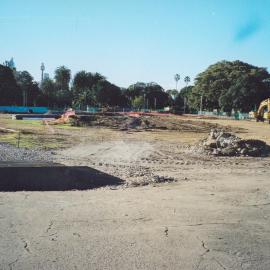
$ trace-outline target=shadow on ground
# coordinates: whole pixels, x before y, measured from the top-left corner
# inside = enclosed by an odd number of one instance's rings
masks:
[[[8,162],[0,164],[0,191],[54,191],[79,190],[84,190],[113,185],[112,186],[120,185],[125,182],[121,179],[105,173],[89,167],[83,166],[65,166],[60,164],[50,163],[52,164],[29,163],[12,163]]]

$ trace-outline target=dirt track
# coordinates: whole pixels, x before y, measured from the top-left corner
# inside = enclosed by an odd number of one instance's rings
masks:
[[[192,132],[164,131],[144,131],[140,132],[132,131],[125,132],[91,128],[86,130],[81,137],[81,142],[70,148],[57,152],[56,161],[67,165],[86,166],[90,166],[123,179],[128,185],[133,184],[142,184],[151,183],[154,177],[159,177],[172,178],[176,181],[200,179],[213,179],[221,174],[239,173],[252,174],[257,173],[257,166],[263,166],[270,169],[270,158],[265,158],[229,157],[231,158],[207,156],[199,154],[194,150],[194,146],[203,138],[208,135],[206,133]],[[237,125],[236,134],[244,138],[255,138],[253,134],[246,128],[242,130]],[[263,126],[263,136],[258,132],[257,137],[261,139],[265,138],[264,133],[269,127]],[[248,123],[250,126],[255,123]]]
[[[113,130],[91,128],[79,133],[79,143],[70,148],[56,152],[55,160],[68,165],[86,165],[123,179],[128,184],[85,191],[0,193],[0,227],[3,232],[0,243],[1,265],[2,269],[181,269],[185,270],[194,269],[268,270],[270,263],[270,193],[270,158],[221,158],[199,155],[193,152],[191,146],[207,134],[191,132],[163,131],[122,132]],[[246,122],[232,122],[232,124],[245,129],[236,132],[239,137],[264,139],[269,142],[269,126]],[[161,184],[152,183],[148,180],[155,176],[173,178],[176,182]],[[152,184],[141,187],[133,187],[133,183],[148,183]],[[229,124],[222,120],[218,123]]]

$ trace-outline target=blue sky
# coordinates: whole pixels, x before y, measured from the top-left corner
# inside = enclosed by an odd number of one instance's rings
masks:
[[[175,87],[173,77],[176,72],[182,76],[180,86],[184,86],[183,79],[188,74],[192,79],[211,64],[224,59],[229,60],[234,60],[238,59],[259,66],[270,67],[270,0],[185,0],[53,0],[0,0],[0,63],[13,56],[18,70],[28,70],[36,80],[40,80],[40,64],[44,61],[48,73],[52,76],[56,66],[65,65],[71,69],[73,75],[80,70],[102,73],[112,82],[120,86],[125,87],[138,81],[155,81],[167,89]]]

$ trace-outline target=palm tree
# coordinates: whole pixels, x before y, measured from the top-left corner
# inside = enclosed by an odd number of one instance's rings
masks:
[[[178,82],[180,79],[180,75],[179,74],[175,74],[174,79],[176,83],[176,89],[177,91]]]
[[[59,66],[55,71],[55,79],[56,85],[59,90],[69,90],[69,85],[71,78],[71,73],[70,69],[69,69],[64,66]]]
[[[186,87],[187,87],[190,81],[190,77],[188,76],[187,75],[184,79],[185,84],[186,82]]]

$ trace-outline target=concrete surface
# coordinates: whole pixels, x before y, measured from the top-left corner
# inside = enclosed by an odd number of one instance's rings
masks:
[[[195,269],[206,270],[233,269],[268,270],[270,265],[270,189],[269,172],[261,172],[255,177],[244,175],[221,175],[216,179],[189,181],[145,187],[112,190],[111,188],[83,191],[49,192],[22,192],[0,193],[0,261],[1,269],[167,269]]]

